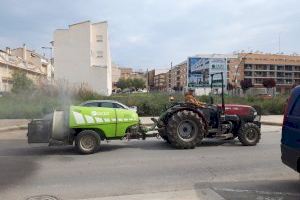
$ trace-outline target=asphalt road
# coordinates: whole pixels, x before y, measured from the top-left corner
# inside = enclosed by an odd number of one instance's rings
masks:
[[[281,163],[280,156],[280,127],[264,126],[261,143],[253,147],[244,147],[237,141],[225,142],[210,140],[206,141],[194,150],[175,150],[161,140],[153,139],[146,141],[113,141],[109,143],[104,143],[98,153],[91,155],[77,155],[72,147],[51,147],[36,145],[27,145],[24,131],[0,133],[0,199],[11,200],[20,199],[22,200],[35,195],[52,195],[61,199],[81,199],[121,195],[151,193],[156,192],[194,190],[208,188],[224,198],[230,200],[256,199],[261,200],[300,200],[300,186],[299,175]]]

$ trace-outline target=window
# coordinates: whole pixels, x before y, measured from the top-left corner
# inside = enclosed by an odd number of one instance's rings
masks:
[[[116,103],[113,103],[115,109],[116,108],[123,109],[125,108],[121,105]]]
[[[114,106],[112,102],[103,102],[99,103],[100,105],[100,107],[113,108],[114,108]]]
[[[103,52],[101,51],[97,51],[97,58],[102,58],[103,56]]]
[[[295,103],[291,112],[291,114],[292,116],[296,116],[300,117],[300,97],[298,97]]]
[[[103,36],[101,35],[96,35],[96,41],[98,42],[102,42],[103,40]]]
[[[98,107],[98,102],[91,102],[83,104],[84,107]]]

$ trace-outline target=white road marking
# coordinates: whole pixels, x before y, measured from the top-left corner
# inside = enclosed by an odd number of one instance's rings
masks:
[[[83,200],[171,200],[169,199],[176,200],[226,200],[214,191],[210,189],[195,189],[193,190],[186,190],[176,191],[160,192],[156,193],[138,194],[128,195],[116,196],[102,197],[98,198],[82,199]]]

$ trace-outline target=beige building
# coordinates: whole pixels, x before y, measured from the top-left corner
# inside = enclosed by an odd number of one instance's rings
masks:
[[[120,67],[119,68],[119,69],[121,73],[121,74],[120,78],[122,78],[126,79],[131,78],[132,72],[133,74],[133,69],[132,68]]]
[[[300,56],[296,55],[269,54],[257,53],[240,53],[236,59],[230,59],[228,64],[228,68],[229,74],[228,73],[229,82],[230,82],[240,88],[240,81],[246,79],[250,79],[252,82],[255,88],[263,88],[262,84],[264,79],[269,78],[275,79],[276,83],[276,88],[277,92],[284,93],[289,92],[293,85],[300,85]]]
[[[146,84],[146,76],[145,72],[141,70],[136,70],[135,72],[132,68],[124,67],[120,67],[115,64],[113,64],[112,67],[112,78],[113,88],[117,87],[116,86],[117,81],[118,82],[120,78],[126,79],[130,78],[131,79],[135,79],[135,78],[139,79],[143,79],[145,82]]]
[[[185,88],[187,84],[187,61],[185,61],[173,67],[167,73],[167,84],[166,86],[168,91],[173,91],[171,90],[179,91],[183,90],[184,86]]]
[[[57,29],[54,33],[54,55],[55,79],[67,81],[73,85],[78,86],[84,84],[92,90],[104,95],[110,95],[112,91],[112,78],[111,59],[108,35],[108,26],[107,22],[91,23],[90,20],[76,24],[70,25],[68,29]]]
[[[12,49],[8,48],[4,51],[0,49],[0,91],[5,91],[9,92],[12,87],[12,75],[16,70],[20,70],[26,72],[27,77],[31,79],[34,83],[38,85],[42,82],[48,82],[52,80],[53,76],[53,67],[48,59],[37,53],[31,50],[28,50],[24,44],[23,47]]]
[[[167,80],[167,73],[161,73],[154,76],[154,90],[164,91],[166,90]]]
[[[118,82],[121,77],[121,71],[120,69],[116,64],[112,63],[112,85],[113,89],[115,87],[117,82]]]
[[[146,79],[147,85],[148,90],[157,90],[157,87],[158,85],[155,85],[155,76],[156,76],[160,74],[164,74],[168,72],[168,69],[152,69],[154,70],[147,71],[146,75]],[[156,79],[158,78],[157,76]],[[158,82],[156,83],[158,84]]]

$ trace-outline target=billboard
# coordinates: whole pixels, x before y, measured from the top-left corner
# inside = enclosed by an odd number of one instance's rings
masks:
[[[226,82],[227,73],[227,59],[225,58],[217,58],[193,57],[189,57],[187,67],[188,67],[187,86],[189,87],[198,88],[209,87],[211,83],[210,76],[210,74],[214,73],[223,72],[224,80],[224,85],[226,89],[227,81]]]

